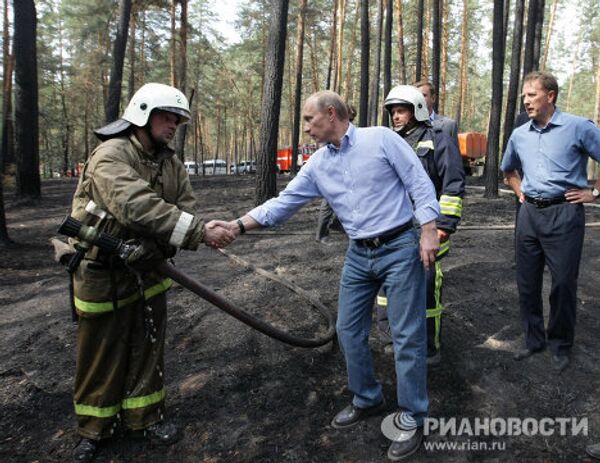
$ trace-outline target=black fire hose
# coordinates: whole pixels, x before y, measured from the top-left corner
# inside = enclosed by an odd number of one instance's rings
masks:
[[[284,331],[280,330],[247,312],[239,308],[212,290],[191,278],[166,261],[162,261],[156,266],[156,271],[170,278],[227,313],[260,332],[268,336],[290,345],[298,347],[318,347],[326,344],[332,340],[335,334],[335,319],[333,314],[324,307],[316,306],[321,314],[326,318],[328,325],[327,332],[321,337],[314,339],[308,339],[296,336]]]
[[[189,277],[166,261],[160,261],[153,269],[165,276],[170,278],[201,297],[244,323],[268,336],[293,346],[302,347],[318,347],[326,344],[332,340],[335,334],[335,317],[328,309],[319,302],[305,295],[326,319],[328,324],[328,329],[324,336],[314,339],[307,339],[292,335],[273,326],[255,317],[249,313],[237,307],[210,289]],[[101,232],[93,227],[85,225],[71,217],[67,216],[59,228],[59,233],[71,237],[77,237],[80,241],[76,248],[77,252],[72,256],[68,265],[69,272],[73,273],[85,255],[92,245],[98,246],[105,251],[118,256],[125,261],[139,246],[133,243],[123,241],[106,233]],[[250,265],[221,250],[224,254],[246,266]],[[297,292],[301,291],[297,288],[292,288],[292,285],[279,279],[278,281]],[[265,275],[274,280],[273,276]]]

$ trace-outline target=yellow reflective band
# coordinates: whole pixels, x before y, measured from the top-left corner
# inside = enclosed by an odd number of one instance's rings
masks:
[[[121,407],[120,405],[116,405],[107,407],[98,407],[87,405],[74,403],[75,411],[77,415],[91,416],[99,418],[109,418],[115,416],[120,411]]]
[[[432,140],[428,140],[424,141],[421,141],[416,144],[416,149],[423,148],[431,149],[432,150],[434,149],[434,145]]]
[[[89,313],[101,313],[108,312],[113,310],[113,302],[90,302],[84,301],[75,297],[74,299],[75,307],[82,312]],[[172,285],[172,280],[168,278],[149,288],[144,291],[144,297],[148,299],[168,290]],[[140,299],[139,293],[135,293],[123,299],[119,299],[117,302],[117,307],[120,308],[128,305]]]
[[[426,317],[429,318],[436,317],[440,316],[443,311],[443,307],[439,307],[441,308],[427,309],[426,312]]]
[[[462,214],[462,198],[454,196],[441,195],[439,202],[441,214],[446,215],[456,216],[460,218]]]
[[[377,298],[377,304],[381,306],[387,306],[387,297],[378,295]]]
[[[440,247],[437,254],[436,253],[436,258],[438,258],[449,251],[450,243],[450,241],[448,240],[440,244]]]
[[[166,392],[164,388],[156,392],[149,395],[129,398],[122,401],[122,409],[130,409],[141,408],[156,404],[163,400],[165,398]]]

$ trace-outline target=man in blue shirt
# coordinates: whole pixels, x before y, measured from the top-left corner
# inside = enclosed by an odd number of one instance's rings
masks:
[[[562,112],[555,105],[558,92],[557,80],[550,73],[534,71],[525,77],[523,87],[524,105],[531,121],[512,131],[501,166],[505,176],[505,183],[511,187],[521,202],[516,231],[516,264],[522,326],[525,333],[525,348],[514,355],[515,360],[521,360],[544,350],[547,344],[551,348],[553,367],[559,373],[569,365],[569,355],[573,344],[576,313],[576,287],[585,227],[585,215],[582,203],[594,201],[600,194],[600,183],[591,191],[587,186],[586,164],[589,156],[600,161],[600,130],[589,120]],[[553,278],[550,293],[550,313],[546,331],[544,327],[542,292],[543,270],[546,262]]]
[[[337,334],[347,365],[349,388],[354,395],[352,402],[334,417],[332,426],[339,429],[351,427],[364,418],[382,411],[385,405],[381,385],[375,377],[368,339],[371,326],[373,302],[380,287],[384,287],[388,298],[388,312],[394,345],[399,413],[394,417],[403,437],[392,443],[387,456],[393,460],[403,458],[418,450],[422,440],[423,420],[427,413],[425,301],[425,267],[433,266],[439,246],[435,222],[440,211],[432,183],[409,145],[387,127],[357,128],[349,122],[347,106],[338,94],[330,91],[321,91],[308,98],[303,109],[304,131],[319,143],[325,143],[279,195],[251,211],[240,219],[224,224],[238,235],[248,230],[262,226],[274,226],[288,219],[303,205],[317,197],[324,197],[334,210],[349,237],[349,243],[341,278],[338,307]],[[413,226],[413,215],[421,225],[421,240]]]

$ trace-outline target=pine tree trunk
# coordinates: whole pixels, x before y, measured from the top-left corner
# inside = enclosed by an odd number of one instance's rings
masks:
[[[120,0],[120,18],[113,49],[113,56],[110,77],[108,95],[108,99],[105,112],[105,121],[109,123],[119,118],[123,70],[124,61],[126,48],[131,8],[131,0]]]
[[[498,194],[498,179],[499,141],[501,121],[503,82],[504,52],[504,47],[505,41],[502,35],[504,30],[503,21],[504,16],[503,11],[504,4],[500,1],[495,1],[493,11],[493,43],[492,58],[493,62],[492,69],[492,101],[488,133],[488,138],[487,153],[485,161],[485,192],[484,196],[487,198],[495,198]]]
[[[407,80],[406,67],[405,51],[404,42],[403,19],[402,14],[402,0],[395,0],[395,7],[396,11],[395,15],[396,19],[396,25],[398,42],[399,72],[400,83],[405,85]]]
[[[3,39],[3,101],[2,124],[2,137],[0,153],[0,174],[13,170],[6,167],[15,164],[14,129],[13,118],[12,93],[12,88],[14,61],[14,57],[10,52],[10,34],[9,5],[8,0],[4,0]]]
[[[368,112],[369,90],[369,56],[370,52],[369,23],[369,5],[368,0],[361,0],[361,61],[360,92],[359,115],[359,127],[366,127],[368,124]]]
[[[422,68],[423,54],[423,33],[424,11],[424,0],[417,0],[417,35],[416,48],[417,54],[416,59],[415,76],[414,81],[418,81],[421,79],[423,72]]]
[[[187,94],[187,43],[188,17],[187,13],[188,9],[188,0],[179,0],[181,5],[180,20],[180,31],[179,35],[180,39],[180,55],[178,73],[179,78],[178,89],[185,94]],[[185,161],[185,139],[187,131],[187,124],[183,124],[178,126],[175,139],[175,151],[178,158],[183,162]],[[190,106],[193,96],[193,90],[191,96],[189,99]]]
[[[295,78],[294,101],[293,107],[294,113],[292,131],[292,162],[291,173],[293,177],[296,174],[298,169],[297,161],[298,155],[298,147],[300,139],[301,114],[302,82],[303,58],[304,37],[305,17],[307,0],[300,0],[296,41],[297,46],[295,60],[295,67],[296,73]]]
[[[135,72],[136,50],[136,32],[137,24],[136,15],[133,11],[130,20],[130,33],[129,56],[129,66],[128,89],[128,101],[130,101],[134,94],[136,89],[135,80]]]
[[[143,44],[145,44],[146,19],[146,17],[144,9],[141,13],[142,15],[142,28],[140,42],[141,46],[140,47],[140,61],[139,59],[140,67],[140,71],[139,82],[141,88],[145,83],[145,71],[146,67],[145,56],[145,48]]]
[[[541,49],[543,26],[544,21],[545,5],[545,0],[537,0],[537,9],[535,19],[535,33],[534,38],[533,61],[533,69],[535,70],[539,69]]]
[[[511,62],[511,66],[509,84],[507,98],[507,106],[504,124],[504,133],[503,152],[505,151],[507,143],[513,129],[519,99],[518,95],[519,91],[519,82],[523,33],[523,18],[525,6],[525,0],[516,0],[512,41]]]
[[[432,59],[432,84],[439,95],[440,77],[440,65],[441,35],[442,23],[441,25],[442,10],[442,0],[433,0],[433,36]],[[434,110],[439,113],[439,98],[437,98],[434,104]]]
[[[441,59],[440,82],[438,102],[440,114],[445,114],[447,93],[448,56],[449,28],[448,29],[449,9],[448,0],[441,1],[442,15],[442,26],[441,49]]]
[[[537,9],[537,4],[538,0],[529,0],[527,15],[526,35],[524,55],[523,66],[523,77],[535,69],[534,64],[535,33]]]
[[[455,119],[459,127],[460,127],[463,117],[464,107],[466,103],[467,87],[468,52],[468,4],[468,0],[463,0],[463,13],[461,29],[461,48],[459,68],[459,87]]]
[[[381,60],[382,27],[383,15],[383,0],[378,0],[377,20],[375,38],[376,42],[375,49],[375,61],[373,69],[373,78],[371,82],[369,109],[369,125],[376,126],[379,112],[379,88],[380,82]]]
[[[331,87],[332,81],[332,76],[334,65],[336,45],[337,18],[337,14],[338,4],[339,0],[334,0],[333,11],[332,24],[330,34],[330,44],[329,61],[327,73],[327,80],[326,87],[328,90],[333,88]]]
[[[356,46],[356,41],[358,20],[360,16],[360,2],[357,0],[356,5],[355,15],[351,35],[350,53],[347,59],[347,64],[344,88],[344,96],[345,100],[349,102],[353,95],[351,94],[352,78],[352,69],[355,67],[354,58]]]
[[[9,236],[6,224],[6,219],[4,203],[3,190],[3,176],[0,172],[0,247],[4,247],[9,246],[13,243]]]
[[[316,45],[312,45],[314,40],[316,43],[316,38],[313,37],[313,40],[307,40],[310,51],[311,72],[313,93],[319,92],[319,82],[317,60],[315,51]]]
[[[176,29],[176,10],[177,0],[172,0],[171,4],[170,15],[170,31],[171,35],[170,46],[170,81],[172,86],[176,87],[178,82],[177,77],[177,73],[176,56],[177,52]]]
[[[432,21],[431,14],[431,7],[428,1],[438,1],[436,0],[426,0],[425,5],[425,11],[423,39],[423,48],[422,57],[423,61],[422,66],[422,72],[421,79],[429,79],[430,73],[430,42]]]
[[[261,115],[261,123],[259,133],[260,138],[257,168],[257,178],[255,204],[259,205],[276,195],[276,159],[278,130],[284,66],[288,8],[289,0],[275,0],[273,4],[267,50],[262,108]]]
[[[341,93],[342,72],[343,62],[344,31],[344,28],[346,16],[346,6],[347,0],[339,0],[338,36],[337,41],[337,54],[335,70],[336,70],[335,75],[334,83],[333,87],[335,92]]]
[[[39,169],[39,140],[37,62],[36,44],[37,28],[36,10],[33,0],[14,0],[13,6],[14,16],[14,45],[15,67],[15,151],[17,163],[16,188],[17,196],[21,198],[36,199],[41,198],[41,189]]]
[[[383,97],[385,98],[391,89],[392,53],[392,38],[393,16],[393,0],[386,0],[384,36],[384,55],[383,78],[384,82],[383,89]],[[382,107],[380,108],[381,114],[381,125],[386,127],[390,126],[388,111]]]
[[[62,26],[62,21],[59,24],[59,65],[60,77],[59,81],[61,90],[60,94],[62,117],[64,125],[62,139],[63,147],[62,145],[63,153],[63,165],[62,172],[66,177],[69,167],[69,151],[71,127],[66,102],[65,76],[64,63],[63,33]]]
[[[546,35],[544,48],[541,62],[540,67],[541,70],[545,70],[546,68],[548,57],[551,41],[551,37],[553,32],[553,28],[555,19],[557,6],[558,4],[558,0],[554,0],[552,4],[550,16]]]

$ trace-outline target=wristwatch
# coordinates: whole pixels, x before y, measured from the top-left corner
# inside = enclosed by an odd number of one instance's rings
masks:
[[[600,190],[594,187],[592,191],[593,200],[595,201],[599,196],[600,198]]]

